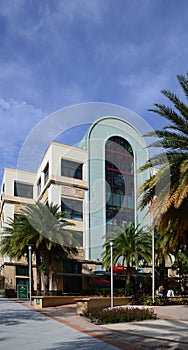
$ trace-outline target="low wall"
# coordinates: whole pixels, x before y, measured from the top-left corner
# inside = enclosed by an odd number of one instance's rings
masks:
[[[76,313],[80,315],[89,310],[89,309],[96,308],[110,307],[111,305],[111,298],[109,297],[96,297],[92,298],[82,298],[76,299]],[[132,298],[133,297],[114,297],[113,300],[113,305],[116,306],[122,306],[126,305],[131,304]]]
[[[32,297],[33,303],[35,308],[41,308],[57,306],[70,304],[74,304],[75,302],[75,297],[73,296],[34,296]]]

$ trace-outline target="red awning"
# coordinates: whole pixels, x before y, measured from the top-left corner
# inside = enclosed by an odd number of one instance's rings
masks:
[[[113,271],[116,272],[122,272],[126,270],[127,269],[122,266],[113,266]]]

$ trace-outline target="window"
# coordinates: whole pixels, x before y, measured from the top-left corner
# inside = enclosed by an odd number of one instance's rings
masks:
[[[22,215],[20,214],[14,214],[14,222],[19,222],[19,221],[22,217]]]
[[[49,164],[48,162],[44,170],[44,184],[46,184],[47,180],[48,182],[49,174]]]
[[[39,195],[41,191],[41,179],[40,177],[37,183],[37,194]]]
[[[68,218],[81,221],[82,219],[83,221],[83,205],[82,201],[67,199],[63,198],[61,202],[61,211],[65,213],[64,216],[66,218]]]
[[[17,266],[16,267],[16,275],[19,276],[29,276],[28,269],[28,267],[27,266],[19,265]]]
[[[29,198],[33,198],[33,185],[19,182],[15,181],[14,184],[14,196]]]
[[[109,138],[106,143],[105,156],[105,160],[106,181],[108,185],[106,187],[106,217],[107,231],[115,225],[121,226],[124,223],[130,223],[131,220],[134,221],[134,156],[133,151],[131,145],[127,141],[120,137],[114,137]]]
[[[64,176],[78,179],[82,179],[82,170],[83,164],[79,164],[79,163],[62,159],[61,164],[61,176]]]

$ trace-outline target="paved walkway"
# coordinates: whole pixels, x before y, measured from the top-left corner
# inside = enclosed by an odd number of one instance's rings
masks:
[[[69,327],[64,323],[57,322],[57,321],[38,312],[36,312],[20,303],[0,298],[0,350],[44,350],[48,349],[53,350],[62,350],[60,349],[70,350],[75,349],[80,350],[105,350],[103,349],[117,350],[118,348],[111,346],[104,342],[85,333],[80,332],[73,327]]]
[[[97,349],[101,350],[105,349],[114,350],[120,349],[127,350],[147,350],[154,349],[161,350],[165,349],[172,350],[188,350],[188,306],[176,306],[154,307],[154,311],[158,314],[158,319],[138,322],[111,324],[99,326],[91,323],[75,313],[75,305],[62,306],[42,309],[38,312],[31,310],[28,304],[20,304],[3,299],[3,305],[0,299],[1,324],[2,320],[2,310],[4,310],[3,319],[3,335],[1,326],[0,330],[0,335],[4,337],[0,344],[0,349],[5,350],[22,348],[28,350],[40,350],[49,349],[53,350],[68,349],[80,349],[84,350]],[[14,343],[15,335],[17,340]]]
[[[137,349],[141,350],[152,349],[156,349],[160,350],[165,349],[177,349],[179,350],[188,349],[188,306],[168,306],[164,307],[153,307],[158,316],[158,320],[151,320],[139,322],[126,323],[122,324],[107,325],[103,327],[109,330],[117,331],[123,339],[123,335],[127,340],[129,339],[130,344],[134,344]]]
[[[100,326],[92,324],[83,318],[75,314],[75,305],[70,305],[68,306],[62,306],[54,308],[48,308],[42,309],[43,313],[80,331],[91,335],[108,343],[114,345],[120,349],[127,350],[145,350],[156,349],[160,350],[164,349],[177,350],[188,350],[188,306],[176,306],[154,307],[153,308],[155,312],[158,316],[157,320],[150,320],[138,322],[110,324]]]

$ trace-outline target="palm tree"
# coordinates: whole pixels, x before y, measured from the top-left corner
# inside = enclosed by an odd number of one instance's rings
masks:
[[[152,204],[153,224],[157,224],[159,231],[163,232],[166,230],[173,231],[176,235],[175,244],[178,248],[177,239],[186,244],[188,243],[188,222],[187,218],[188,206],[188,106],[183,102],[173,93],[163,90],[162,94],[169,99],[174,108],[168,107],[162,104],[154,104],[155,108],[150,111],[163,117],[170,122],[160,130],[148,133],[146,136],[157,136],[158,140],[149,145],[155,147],[163,147],[163,151],[153,156],[139,171],[142,171],[156,167],[158,171],[149,179],[144,182],[139,191],[142,196],[140,206],[142,209],[148,205],[149,201],[155,199]],[[177,77],[179,83],[182,88],[186,101],[188,97],[188,72],[185,76],[179,75]]]
[[[102,254],[103,259],[103,263],[106,268],[109,269],[111,256],[110,253],[110,241],[113,240],[113,264],[115,265],[118,261],[119,258],[122,258],[122,266],[126,266],[127,270],[127,279],[126,283],[129,284],[130,280],[130,273],[131,267],[139,267],[141,262],[151,263],[152,248],[151,241],[152,243],[151,233],[145,231],[138,226],[136,228],[133,222],[130,226],[124,225],[121,227],[115,226],[112,231],[108,232],[107,239],[103,246],[104,250]]]
[[[49,289],[49,268],[53,257],[65,259],[69,253],[77,254],[78,241],[74,237],[73,231],[67,229],[66,227],[72,224],[65,220],[57,205],[49,204],[51,205],[45,205],[41,203],[36,203],[38,204],[28,206],[23,209],[23,214],[20,215],[7,223],[7,225],[4,230],[5,235],[2,241],[1,248],[2,255],[6,253],[11,257],[15,257],[19,259],[27,252],[27,246],[31,244],[36,255],[37,279],[37,294],[40,294],[40,272],[43,272],[45,283],[44,295],[48,295]]]
[[[44,294],[47,295],[49,291],[49,268],[51,264],[53,257],[57,258],[61,255],[62,260],[66,258],[69,253],[77,254],[78,241],[75,238],[73,231],[66,229],[66,225],[74,225],[67,221],[63,217],[64,213],[60,213],[58,205],[43,205],[41,202],[36,205],[31,207],[26,207],[25,212],[30,223],[37,231],[39,235],[39,240],[36,246],[40,251],[41,259],[40,271],[43,272],[44,278],[44,288],[45,286]]]
[[[41,264],[40,252],[37,246],[38,233],[34,229],[30,224],[26,216],[21,214],[14,217],[14,219],[10,219],[7,223],[7,225],[4,229],[4,234],[3,238],[1,242],[1,252],[4,256],[4,254],[8,254],[10,258],[15,258],[19,260],[24,256],[26,256],[29,265],[28,245],[32,245],[32,252],[34,252],[36,257],[37,284],[37,295],[41,295],[41,279],[40,272],[39,268]]]

